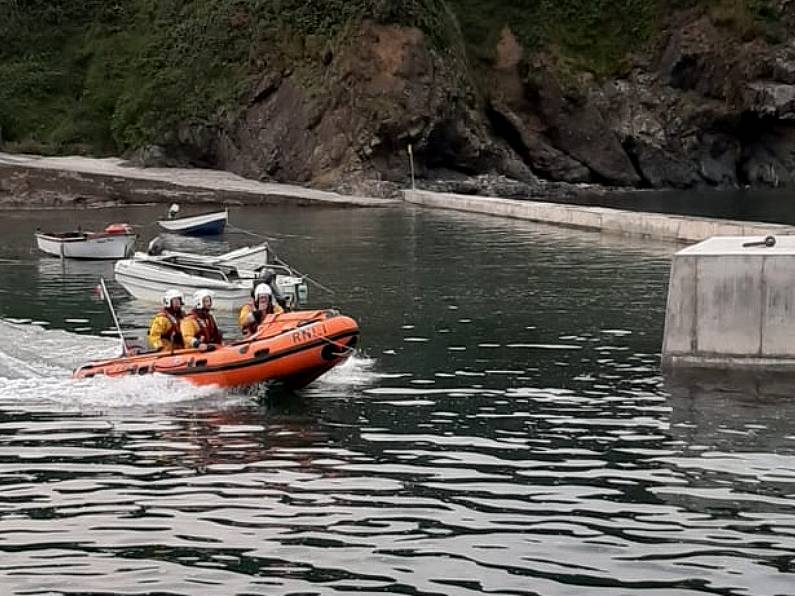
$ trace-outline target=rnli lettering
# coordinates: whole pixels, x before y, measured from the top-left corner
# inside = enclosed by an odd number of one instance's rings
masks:
[[[326,329],[324,324],[317,324],[309,327],[303,328],[291,333],[292,344],[302,343],[326,335]]]

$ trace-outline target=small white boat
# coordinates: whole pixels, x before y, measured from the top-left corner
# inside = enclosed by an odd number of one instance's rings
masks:
[[[293,273],[287,266],[266,263],[267,244],[241,249],[213,257],[209,257],[188,253],[164,252],[158,255],[137,252],[132,258],[117,262],[114,269],[116,281],[131,295],[141,300],[158,303],[164,291],[171,288],[179,289],[187,296],[199,289],[209,289],[215,293],[214,302],[216,308],[227,310],[237,309],[250,299],[250,293],[255,281],[265,267],[273,269],[276,273],[275,286],[295,307],[306,302],[308,291],[304,278]],[[239,266],[253,264],[257,266],[250,268]]]
[[[75,259],[123,259],[133,254],[136,236],[129,224],[110,224],[102,232],[78,231],[62,233],[40,232],[35,233],[38,248],[43,252],[57,257]]]
[[[173,233],[196,236],[217,235],[222,233],[228,220],[228,210],[180,218],[173,217],[179,212],[179,205],[173,204],[169,211],[169,219],[165,220],[159,220],[158,225],[163,229],[169,232]]]
[[[159,238],[150,243],[149,253],[139,252],[134,253],[134,258],[157,257],[165,257],[174,256],[201,262],[210,265],[224,265],[254,271],[273,266],[269,244],[265,242],[256,245],[243,247],[218,255],[209,255],[168,250],[162,250]]]

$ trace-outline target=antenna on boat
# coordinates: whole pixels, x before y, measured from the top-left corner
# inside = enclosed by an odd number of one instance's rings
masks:
[[[110,295],[105,284],[104,278],[100,275],[100,286],[108,306],[122,345],[122,352],[123,356],[127,356],[128,352],[125,339],[122,332]]]

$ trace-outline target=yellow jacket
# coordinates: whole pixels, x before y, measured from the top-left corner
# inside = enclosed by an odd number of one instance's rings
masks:
[[[153,349],[160,350],[170,351],[174,349],[180,349],[184,347],[183,341],[180,332],[179,319],[172,314],[164,310],[160,310],[153,318],[150,324],[148,335],[148,340],[150,345]]]
[[[180,320],[180,328],[183,339],[184,345],[188,347],[194,347],[194,340],[201,330],[198,321],[192,318],[186,317]],[[200,339],[196,343],[197,346],[201,341]]]
[[[210,344],[213,343],[221,343],[222,336],[212,315],[205,315],[200,322],[197,317],[199,317],[192,312],[180,320],[180,329],[185,347],[196,347],[202,343]]]
[[[255,314],[256,310],[254,304],[250,302],[246,304],[240,309],[239,318],[239,323],[243,334],[248,335],[255,332],[265,315],[270,314],[280,314],[284,312],[281,306],[272,303],[267,312],[260,311],[262,314],[258,321]]]

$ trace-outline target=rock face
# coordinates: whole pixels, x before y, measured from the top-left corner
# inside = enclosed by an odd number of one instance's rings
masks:
[[[589,90],[632,161],[645,184],[654,187],[734,187],[747,184],[777,186],[791,184],[790,168],[793,148],[792,121],[795,116],[795,75],[795,46],[790,42],[777,46],[771,46],[758,40],[726,44],[726,31],[719,31],[705,16],[671,32],[658,57],[638,66],[624,79],[611,81]]]
[[[554,64],[542,56],[528,56],[507,25],[499,37],[491,65],[475,77],[462,49],[439,53],[419,29],[366,23],[343,47],[318,57],[319,68],[308,72],[290,68],[288,58],[267,63],[241,114],[218,128],[211,142],[197,135],[211,152],[208,162],[249,177],[279,180],[374,194],[389,194],[410,179],[407,145],[411,144],[419,183],[479,192],[499,190],[506,195],[533,194],[543,183],[586,183],[624,187],[684,188],[703,187],[729,188],[744,185],[784,186],[794,184],[795,148],[795,42],[772,44],[757,39],[744,42],[713,23],[708,16],[695,14],[673,25],[656,52],[638,59],[624,77],[601,81],[585,77],[563,83]],[[520,181],[520,186],[488,183],[495,176]]]
[[[407,148],[411,143],[418,177],[447,168],[472,174],[491,170],[534,185],[536,177],[502,140],[492,135],[485,116],[477,110],[473,91],[462,69],[451,68],[460,58],[440,55],[430,49],[426,36],[416,29],[366,23],[337,55],[325,54],[322,69],[313,74],[321,81],[313,81],[287,67],[264,73],[241,117],[222,129],[216,155],[218,165],[248,177],[284,180],[322,187],[342,187],[378,194],[378,181],[406,182],[410,169]]]

